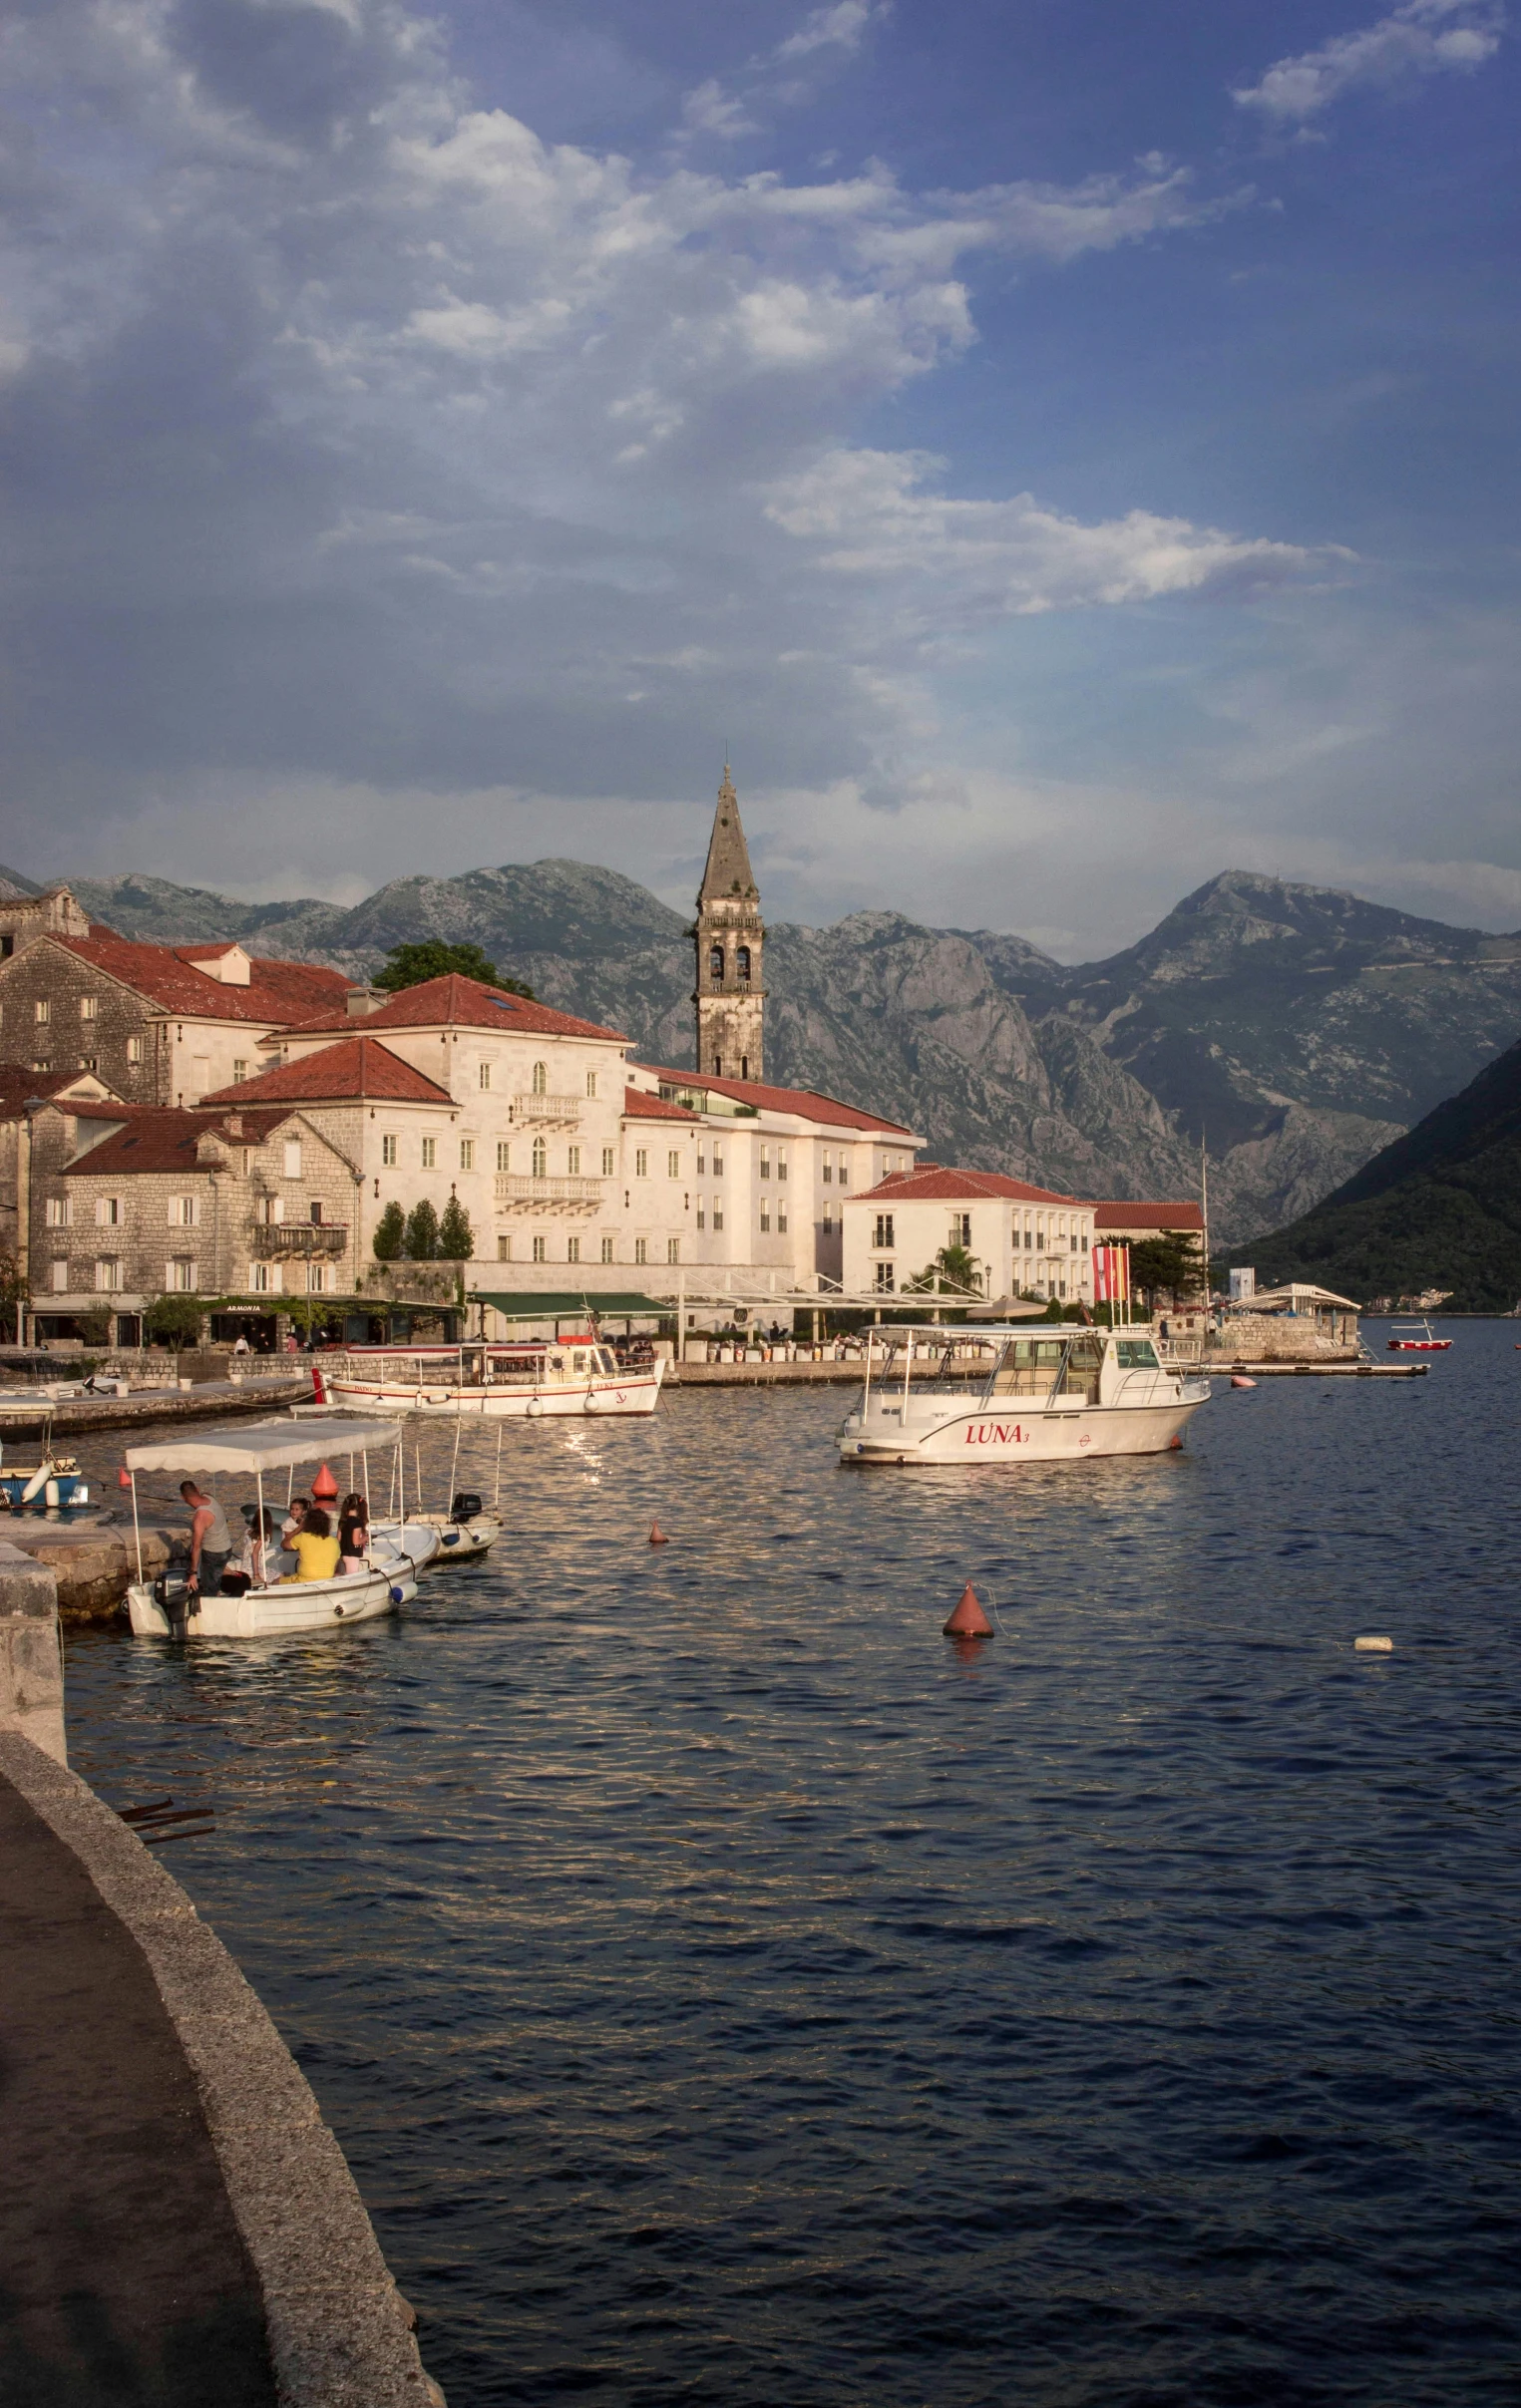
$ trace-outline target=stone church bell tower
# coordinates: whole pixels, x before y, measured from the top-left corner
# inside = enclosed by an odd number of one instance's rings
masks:
[[[695,1004],[698,1071],[713,1076],[755,1081],[763,1079],[764,930],[735,792],[726,762],[705,868],[697,899]]]

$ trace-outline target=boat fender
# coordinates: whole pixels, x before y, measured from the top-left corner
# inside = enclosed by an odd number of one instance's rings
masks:
[[[389,1591],[392,1602],[399,1605],[404,1601],[405,1590],[400,1585],[392,1584]]]
[[[1252,1378],[1241,1375],[1234,1375],[1231,1380],[1231,1388],[1238,1390],[1254,1390],[1257,1384]]]
[[[543,1411],[542,1401],[538,1397],[534,1397],[529,1400],[526,1410],[527,1417],[540,1417]]]
[[[459,1544],[461,1533],[457,1531],[446,1531],[442,1536],[442,1544],[447,1547]]]
[[[1360,1651],[1384,1653],[1393,1651],[1393,1641],[1388,1635],[1361,1634],[1354,1637],[1354,1651]]]
[[[50,1479],[46,1485],[44,1493],[44,1503],[50,1509],[57,1509],[61,1503],[60,1484],[56,1479]]]
[[[54,1468],[50,1458],[42,1464],[23,1488],[21,1496],[21,1502],[23,1506],[34,1501],[44,1489],[53,1474]]]

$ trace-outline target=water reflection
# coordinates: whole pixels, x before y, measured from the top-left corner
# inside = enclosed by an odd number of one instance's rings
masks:
[[[979,2403],[1499,2400],[1515,2363],[1514,2013],[1506,1934],[1517,1760],[1510,1333],[1475,1326],[1426,1383],[1266,1383],[1202,1413],[1186,1453],[1154,1463],[902,1474],[841,1469],[830,1448],[839,1398],[737,1391],[670,1398],[653,1427],[530,1425],[503,1448],[504,1548],[430,1581],[405,1615],[331,1636],[181,1649],[93,1636],[69,1647],[75,1761],[110,1796],[215,1797],[218,1828],[172,1859],[290,2035],[353,2162],[454,2408],[593,2391],[609,2401]],[[940,1629],[967,1577],[997,1602],[997,1636],[962,1654]],[[448,1496],[455,1433],[431,1424],[417,1435],[428,1502]],[[464,1433],[456,1483],[493,1494],[496,1434]],[[1390,1630],[1393,1656],[1353,1657],[1357,1629]]]

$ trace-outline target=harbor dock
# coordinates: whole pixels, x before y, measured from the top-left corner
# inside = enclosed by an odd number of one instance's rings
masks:
[[[225,1416],[266,1414],[311,1397],[310,1372],[298,1375],[254,1380],[205,1382],[190,1387],[147,1389],[125,1396],[108,1395],[53,1399],[40,1392],[35,1398],[13,1390],[0,1399],[0,1440],[40,1434],[49,1426],[57,1442],[88,1433]]]

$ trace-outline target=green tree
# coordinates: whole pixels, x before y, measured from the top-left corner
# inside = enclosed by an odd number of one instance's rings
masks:
[[[1132,1243],[1130,1250],[1131,1289],[1154,1298],[1164,1294],[1174,1298],[1198,1293],[1202,1283],[1201,1254],[1185,1238],[1166,1233]]]
[[[439,938],[396,945],[389,950],[386,964],[373,978],[374,987],[395,993],[453,972],[529,1000],[536,1000],[532,987],[502,974],[480,947],[472,943],[451,943]]]
[[[438,1255],[440,1226],[438,1215],[431,1202],[425,1199],[416,1205],[407,1217],[405,1225],[405,1249],[407,1257],[415,1261],[432,1260]]]
[[[474,1255],[474,1234],[468,1213],[455,1196],[451,1195],[439,1224],[435,1250],[437,1257],[455,1261],[469,1261]]]
[[[406,1238],[406,1219],[400,1203],[392,1201],[385,1207],[375,1229],[372,1240],[373,1254],[378,1261],[387,1262],[398,1260],[402,1256]]]
[[[938,1278],[941,1291],[979,1292],[974,1269],[974,1258],[963,1244],[953,1243],[941,1248],[933,1260],[920,1274],[904,1283],[904,1292],[923,1293],[935,1291]]]
[[[155,1342],[179,1347],[198,1344],[201,1319],[211,1307],[207,1300],[197,1295],[183,1293],[164,1293],[151,1300],[144,1315],[146,1330]]]

